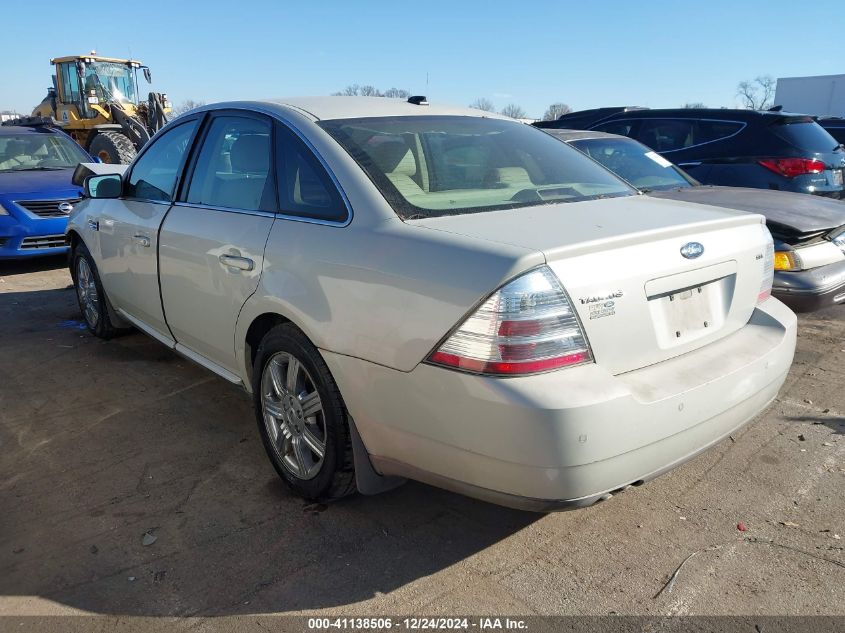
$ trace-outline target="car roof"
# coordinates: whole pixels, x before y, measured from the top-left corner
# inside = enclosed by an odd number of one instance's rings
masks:
[[[434,103],[427,105],[416,105],[404,99],[377,97],[345,96],[319,96],[315,97],[297,97],[250,101],[216,103],[201,107],[196,111],[224,109],[228,107],[259,107],[272,110],[281,106],[295,109],[315,120],[322,120],[400,116],[464,116],[485,117],[512,120],[502,115],[470,108]]]
[[[15,134],[28,134],[51,133],[56,133],[58,130],[45,126],[14,126],[0,125],[0,136]]]
[[[545,132],[554,136],[566,142],[570,141],[588,139],[611,139],[618,140],[620,139],[635,142],[638,142],[626,136],[591,130],[576,130],[548,128],[541,128]]]
[[[609,120],[633,118],[675,118],[694,119],[705,118],[710,119],[755,120],[768,117],[773,118],[810,116],[805,114],[782,111],[778,111],[720,108],[687,108],[653,109],[646,108],[613,114],[600,121],[603,122]]]

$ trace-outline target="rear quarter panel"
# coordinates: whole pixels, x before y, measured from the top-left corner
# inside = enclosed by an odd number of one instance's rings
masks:
[[[249,385],[245,344],[246,334],[251,323],[263,313],[279,314],[296,324],[318,348],[363,359],[404,371],[411,371],[472,307],[507,280],[544,262],[542,253],[521,247],[499,244],[409,225],[396,218],[375,226],[336,227],[282,219],[275,221],[267,244],[264,269],[258,289],[243,308],[236,329],[236,351],[245,383]]]

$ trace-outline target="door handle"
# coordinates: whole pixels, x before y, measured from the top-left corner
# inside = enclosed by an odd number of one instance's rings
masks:
[[[243,257],[223,254],[219,256],[219,261],[224,265],[246,271],[252,271],[255,267],[255,262],[251,259]]]
[[[148,236],[138,234],[133,236],[133,240],[137,243],[143,247],[150,247],[151,241]]]

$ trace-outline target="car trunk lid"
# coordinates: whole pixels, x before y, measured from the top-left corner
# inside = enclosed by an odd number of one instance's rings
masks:
[[[768,238],[761,216],[687,203],[633,197],[435,218],[413,221],[416,225],[540,250],[568,293],[590,343],[595,361],[614,373],[623,373],[686,353],[732,333],[746,324],[757,304],[764,272],[765,251]]]

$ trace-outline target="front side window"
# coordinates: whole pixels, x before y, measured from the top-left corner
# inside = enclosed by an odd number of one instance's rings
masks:
[[[125,190],[126,197],[161,202],[172,201],[176,181],[192,136],[198,124],[196,119],[181,124],[169,130],[153,141],[149,148],[139,157],[132,168]]]
[[[66,169],[74,167],[81,162],[90,160],[77,144],[65,135],[45,132],[27,134],[0,135],[0,172],[11,171],[29,171]]]
[[[279,210],[282,214],[293,215],[334,222],[344,222],[348,216],[348,211],[340,194],[326,171],[305,143],[284,125],[277,125],[277,176],[279,191]]]
[[[271,211],[275,210],[275,195],[273,180],[270,176],[271,156],[271,128],[268,120],[239,116],[218,116],[212,120],[194,169],[187,197],[188,203],[238,209]]]
[[[575,140],[570,143],[640,190],[658,190],[692,186],[692,182],[672,163],[636,141],[627,139],[597,138]]]
[[[400,217],[407,219],[489,211],[615,196],[633,195],[633,190],[618,178],[577,151],[536,128],[518,122],[482,117],[454,116],[402,116],[322,121],[320,125],[356,160]]]

